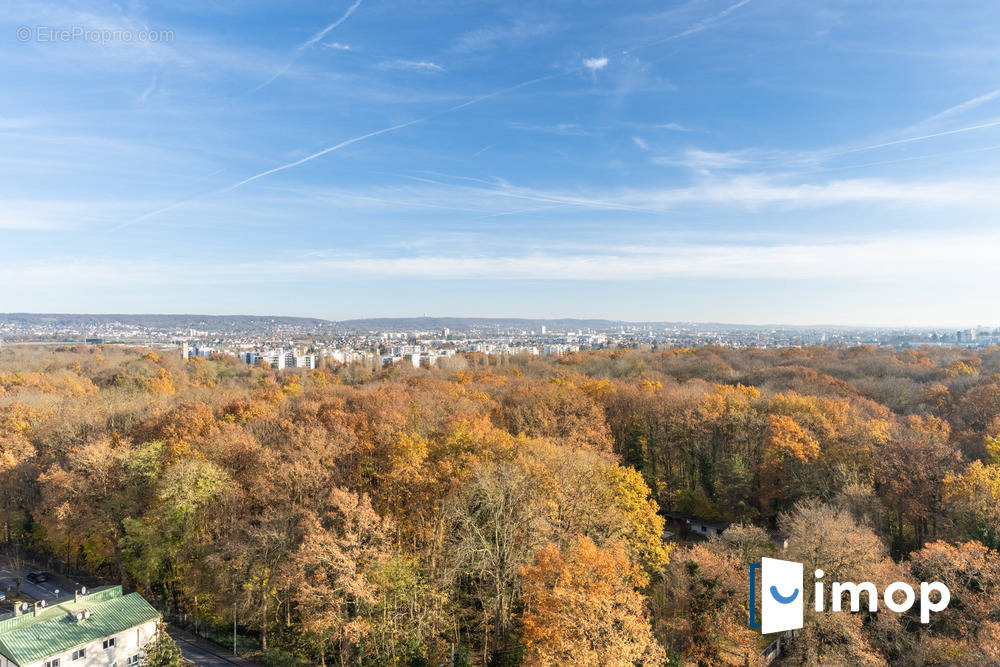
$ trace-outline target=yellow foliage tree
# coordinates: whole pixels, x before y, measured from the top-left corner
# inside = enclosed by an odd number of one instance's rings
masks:
[[[654,500],[650,496],[650,490],[639,472],[632,468],[615,465],[604,469],[601,474],[607,482],[611,497],[609,504],[622,514],[621,536],[627,548],[648,573],[653,573],[659,570],[669,562],[669,555],[673,546],[663,542],[664,521]]]
[[[960,474],[949,473],[945,476],[942,497],[944,508],[951,516],[956,525],[964,534],[976,536],[989,546],[1000,546],[1000,465],[985,465],[979,461],[974,461]]]
[[[769,506],[782,492],[787,491],[787,482],[790,468],[797,464],[807,463],[817,458],[820,452],[819,443],[791,417],[780,415],[769,415],[764,440],[764,450],[760,473],[761,488],[760,495],[762,506]]]

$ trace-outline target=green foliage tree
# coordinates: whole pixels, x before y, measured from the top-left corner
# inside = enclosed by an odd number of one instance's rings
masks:
[[[140,664],[144,667],[184,667],[187,663],[184,659],[180,649],[166,631],[165,627],[161,624],[158,628],[156,639],[144,649]]]

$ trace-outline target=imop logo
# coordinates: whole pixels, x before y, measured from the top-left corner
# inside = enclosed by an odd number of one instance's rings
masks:
[[[794,562],[762,557],[760,565],[752,565],[753,569],[761,568],[761,613],[760,630],[765,634],[803,628],[803,608],[805,594],[803,588],[803,564]],[[756,600],[755,590],[752,599]],[[755,576],[752,581],[755,588]]]
[[[766,634],[803,628],[805,595],[802,563],[763,557],[760,564],[751,563],[751,593],[750,626]],[[880,594],[872,582],[833,582],[830,588],[831,598],[829,611],[840,612],[846,596],[850,612],[858,613],[863,606],[871,613],[878,612]],[[930,613],[944,610],[950,602],[950,591],[945,584],[936,581],[930,583],[924,582],[919,585],[919,618],[921,623],[930,623]],[[908,612],[917,601],[917,593],[908,583],[896,581],[888,585],[881,596],[883,604],[896,613]],[[827,611],[825,598],[824,571],[818,568],[814,573],[812,601],[816,612]],[[756,571],[761,569],[760,622],[756,623]]]

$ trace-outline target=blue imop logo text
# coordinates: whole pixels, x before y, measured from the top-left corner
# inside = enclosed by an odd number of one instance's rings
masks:
[[[802,563],[762,557],[760,564],[751,564],[751,627],[759,628],[763,634],[799,629],[803,626],[805,594]],[[831,605],[827,611],[823,569],[814,571],[814,591],[813,600],[815,612],[841,612],[844,594],[849,595],[849,611],[858,612],[861,608],[863,593],[867,599],[867,611],[878,612],[880,595],[872,582],[833,582],[830,588]],[[920,608],[920,623],[929,623],[931,613],[944,610],[950,602],[950,590],[941,582],[923,583],[919,585]],[[887,586],[881,597],[883,604],[892,611],[902,613],[912,609],[918,595],[908,583],[896,581]],[[761,569],[760,622],[755,622],[757,598],[755,569]],[[902,601],[896,601],[897,594],[902,594]],[[936,600],[932,600],[932,593],[936,593]]]

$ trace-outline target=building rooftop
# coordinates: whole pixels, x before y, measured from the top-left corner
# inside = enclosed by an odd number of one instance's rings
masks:
[[[160,618],[160,614],[138,593],[123,594],[121,586],[114,586],[40,609],[37,614],[30,612],[0,621],[0,654],[18,664],[30,663],[98,640]]]

